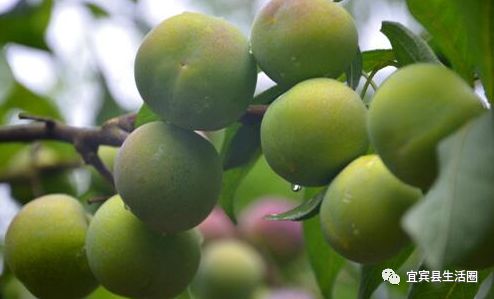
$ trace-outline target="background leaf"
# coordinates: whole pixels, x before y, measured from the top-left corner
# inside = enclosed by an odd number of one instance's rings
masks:
[[[11,111],[15,109],[39,116],[49,117],[60,120],[62,117],[56,105],[50,99],[34,93],[19,83],[16,83],[12,89],[4,102],[0,104],[0,123],[5,123],[6,118]]]
[[[491,111],[470,122],[457,132],[440,143],[439,148],[439,160],[440,168],[439,177],[421,202],[415,206],[405,215],[404,227],[416,242],[425,252],[426,260],[429,266],[440,269],[445,266],[457,264],[483,246],[493,249],[494,221],[494,168],[491,163],[494,159],[494,113]],[[485,257],[493,253],[484,251]]]
[[[449,60],[456,71],[466,80],[471,83],[473,70],[469,56],[469,45],[467,29],[458,18],[461,14],[451,0],[431,0],[427,1],[419,0],[407,0],[408,7],[413,16],[424,26],[433,37],[434,42]],[[463,1],[467,6],[476,1]]]
[[[414,250],[414,246],[408,246],[399,253],[392,258],[385,261],[381,263],[368,265],[363,265],[362,270],[359,289],[358,299],[366,299],[370,298],[372,294],[383,282],[382,275],[382,271],[385,269],[390,268],[397,271],[400,267],[410,256]]]
[[[310,263],[320,290],[325,299],[329,299],[333,298],[333,291],[336,280],[346,261],[343,257],[334,251],[326,241],[321,229],[319,216],[303,221],[304,240],[307,252]],[[321,192],[321,188],[307,188],[304,196],[306,199],[314,197],[317,194]]]
[[[423,39],[399,23],[394,22],[384,21],[382,24],[381,30],[387,37],[390,41],[398,62],[402,66],[418,62],[424,62],[439,63],[438,59],[435,55],[433,51]]]
[[[260,155],[260,145],[259,124],[245,124],[235,123],[226,129],[223,146],[220,153],[223,163],[224,172],[222,190],[220,196],[220,204],[226,213],[234,222],[236,221],[235,212],[235,203],[234,201],[236,192],[242,181],[249,171],[253,166]]]
[[[40,3],[35,4],[31,1],[21,0],[14,7],[14,8],[0,15],[0,38],[0,45],[10,42],[13,42],[45,50],[48,50],[44,35],[48,25],[51,15],[52,6],[53,6],[52,0],[45,0]]]
[[[411,299],[427,299],[431,298],[438,299],[468,299],[475,298],[481,284],[480,282],[487,277],[490,271],[478,271],[478,283],[454,282],[449,282],[433,283],[427,282],[417,283],[413,283],[408,298]],[[421,268],[422,271],[427,268]]]

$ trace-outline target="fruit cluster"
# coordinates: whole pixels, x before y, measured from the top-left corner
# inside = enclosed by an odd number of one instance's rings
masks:
[[[352,17],[338,4],[325,0],[273,0],[260,11],[253,25],[250,42],[234,27],[224,20],[196,13],[185,13],[165,20],[147,35],[139,48],[135,61],[135,80],[143,101],[162,119],[141,126],[132,132],[119,150],[114,163],[115,188],[118,193],[105,202],[92,217],[88,216],[78,201],[70,196],[58,194],[41,197],[25,205],[10,226],[6,238],[6,260],[13,273],[39,298],[80,298],[88,294],[99,284],[117,294],[134,298],[172,298],[184,291],[196,275],[198,289],[202,289],[204,298],[232,298],[227,289],[211,288],[231,273],[229,287],[235,286],[243,293],[257,282],[262,266],[250,257],[256,254],[236,243],[208,247],[200,270],[200,235],[193,229],[210,214],[217,202],[222,184],[223,164],[213,145],[194,130],[219,130],[240,119],[253,97],[257,78],[257,66],[286,91],[269,105],[261,124],[261,144],[266,160],[275,172],[291,183],[304,186],[329,186],[320,209],[321,227],[330,245],[345,257],[360,263],[375,263],[393,256],[409,241],[400,224],[402,215],[432,184],[437,174],[435,149],[440,140],[483,111],[479,100],[469,86],[457,75],[441,65],[417,64],[404,67],[391,76],[377,91],[368,110],[357,93],[338,79],[356,56],[358,49],[358,36]],[[267,238],[256,240],[282,255],[291,256],[290,245],[275,241],[283,227],[279,227]],[[231,270],[224,260],[240,262],[241,270]],[[247,230],[263,229],[246,223]]]

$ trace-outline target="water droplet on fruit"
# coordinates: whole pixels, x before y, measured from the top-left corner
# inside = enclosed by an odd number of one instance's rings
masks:
[[[291,188],[293,192],[299,192],[302,188],[303,187],[297,184],[292,184],[292,187]]]

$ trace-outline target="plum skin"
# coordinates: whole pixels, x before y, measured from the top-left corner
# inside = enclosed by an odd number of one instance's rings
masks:
[[[89,227],[86,242],[89,265],[94,274],[105,288],[119,295],[135,298],[153,298],[157,296],[161,298],[172,298],[182,292],[191,281],[197,270],[200,259],[200,248],[198,234],[194,231],[188,231],[173,235],[161,235],[151,230],[128,210],[127,210],[120,196],[116,195],[106,201],[93,218]]]
[[[5,253],[5,259],[9,267],[19,280],[36,296],[42,298],[58,299],[81,298],[93,291],[99,285],[89,268],[85,248],[85,240],[89,221],[81,204],[73,197],[62,194],[50,194],[35,199],[24,206],[11,223],[6,234]]]
[[[260,12],[254,22],[251,35],[252,51],[260,67],[273,81],[286,86],[291,86],[306,79],[318,77],[326,77],[337,78],[350,64],[358,51],[358,35],[356,27],[352,18],[346,10],[337,4],[326,0],[271,0]]]
[[[152,122],[141,126],[132,132],[125,141],[117,155],[114,172],[116,189],[132,212],[152,229],[158,232],[171,234],[187,230],[197,225],[206,218],[216,204],[220,191],[222,179],[222,168],[220,159],[214,147],[204,138],[194,132],[160,122]]]
[[[354,159],[367,151],[368,147],[368,141],[366,125],[366,117],[367,111],[358,94],[344,84],[333,79],[317,78],[304,81],[296,85],[278,98],[268,107],[261,124],[261,146],[266,159],[271,168],[279,175],[291,183],[306,186],[321,186],[327,184],[336,173]]]
[[[165,120],[184,128],[196,130],[213,130],[220,129],[235,121],[244,113],[254,94],[257,78],[257,67],[253,57],[249,50],[249,43],[239,30],[224,20],[196,13],[184,13],[163,21],[146,36],[136,55],[134,71],[137,87],[143,99],[151,109]]]
[[[367,155],[356,159],[340,172],[330,185],[321,205],[320,214],[321,227],[324,235],[331,246],[344,257],[356,262],[365,264],[381,262],[398,253],[410,240],[401,227],[401,219],[405,212],[423,196],[420,189],[413,187],[402,182],[389,171],[377,155]]]

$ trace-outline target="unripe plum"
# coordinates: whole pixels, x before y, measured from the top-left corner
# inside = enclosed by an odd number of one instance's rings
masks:
[[[288,211],[295,207],[294,203],[285,199],[279,198],[262,198],[257,200],[245,209],[239,216],[239,229],[246,238],[253,243],[265,249],[272,254],[273,257],[285,260],[293,258],[300,254],[303,248],[303,240],[302,227],[300,222],[286,221],[276,221],[266,220],[264,217],[271,214],[275,214]]]
[[[200,258],[200,248],[198,234],[194,231],[189,231],[173,235],[160,235],[150,229],[129,211],[125,209],[124,203],[118,194],[105,202],[95,214],[89,227],[86,243],[89,263],[92,271],[101,284],[110,291],[120,295],[135,298],[172,298],[182,292],[191,281],[197,270]]]
[[[236,234],[236,228],[231,220],[226,214],[223,209],[219,207],[215,207],[204,221],[201,222],[197,227],[206,242],[217,239],[234,237]]]
[[[272,79],[278,83],[286,85],[292,85],[304,80],[317,77],[329,77],[336,78],[348,67],[355,56],[358,48],[358,36],[356,27],[352,18],[348,12],[338,4],[325,0],[272,0],[261,10],[254,22],[251,35],[252,51],[262,70]]]
[[[238,119],[244,112],[253,96],[257,79],[257,68],[254,58],[249,52],[249,43],[239,30],[224,20],[196,13],[184,13],[163,21],[146,36],[138,51],[135,62],[135,78],[138,89],[142,97],[152,110],[166,120],[182,128],[213,130],[222,128]]]
[[[437,176],[437,162],[436,147],[440,140],[454,132],[467,121],[483,112],[480,100],[466,82],[454,72],[440,65],[420,63],[403,67],[393,74],[382,84],[373,97],[369,111],[368,127],[371,143],[386,165],[392,173],[405,182],[423,189],[428,189]]]
[[[241,241],[232,239],[229,240],[225,239],[210,243],[204,250],[202,261],[193,283],[193,289],[201,299],[245,299],[250,298],[256,287],[258,287],[263,277],[265,270],[265,265],[260,255],[249,245]]]
[[[419,189],[406,184],[397,179],[385,166],[377,155],[369,155],[360,157],[348,165],[331,183],[323,200],[320,211],[320,215],[322,230],[329,244],[338,252],[345,257],[359,263],[376,263],[388,259],[400,251],[410,240],[401,227],[400,221],[405,212],[422,196]]]
[[[154,122],[143,125],[131,133],[122,146],[116,158],[114,171],[116,188],[123,200],[133,213],[154,230],[163,233],[174,233],[186,230],[194,227],[204,220],[216,204],[220,192],[222,175],[222,166],[218,155],[214,147],[204,138],[193,132],[160,122]]]
[[[366,126],[366,115],[367,111],[358,94],[344,84],[332,79],[319,78],[307,80],[298,84],[279,97],[270,105],[265,114],[261,126],[261,139],[262,149],[266,159],[273,170],[291,183],[308,186],[315,186],[327,184],[336,173],[355,158],[367,151],[368,145]]]
[[[88,220],[84,208],[75,198],[61,194],[52,194],[37,198],[25,205],[15,217],[9,227],[6,235],[5,252],[5,259],[9,267],[15,275],[27,288],[34,295],[42,299],[59,299],[81,298],[94,290],[98,284],[89,268],[84,245],[88,224]]]

